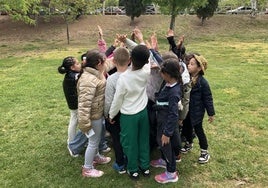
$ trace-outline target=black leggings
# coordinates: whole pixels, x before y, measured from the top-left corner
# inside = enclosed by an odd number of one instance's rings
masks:
[[[190,117],[189,112],[183,122],[182,133],[185,137],[187,142],[191,143],[189,144],[193,143],[193,128],[197,137],[198,137],[199,143],[200,148],[206,150],[208,149],[208,144],[206,136],[204,132],[203,125],[202,127],[202,122],[193,126],[191,123]]]

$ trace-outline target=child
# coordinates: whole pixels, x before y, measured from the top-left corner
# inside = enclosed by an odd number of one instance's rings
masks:
[[[130,62],[130,56],[129,52],[126,48],[122,47],[118,47],[114,52],[114,57],[113,61],[117,69],[117,72],[116,72],[107,78],[107,81],[105,91],[105,99],[104,114],[107,120],[108,114],[113,100],[114,94],[115,94],[117,81],[120,75],[127,70],[129,62]],[[120,117],[120,113],[119,113],[114,117],[114,121],[112,125],[109,121],[106,121],[106,127],[109,132],[110,132],[112,139],[115,156],[115,161],[113,165],[113,168],[120,174],[122,174],[126,172],[125,167],[125,159],[122,147],[120,141],[120,123],[119,119]]]
[[[77,120],[77,113],[78,103],[76,87],[78,76],[81,69],[81,65],[76,58],[70,56],[63,59],[62,65],[58,67],[58,72],[65,75],[63,82],[63,90],[65,95],[66,101],[70,110],[70,118],[68,128],[68,138],[67,143],[68,143],[74,139],[76,134]]]
[[[174,36],[174,31],[170,29],[169,28],[167,35],[167,39],[170,45],[170,48],[172,52],[176,54],[179,59],[179,60],[183,60],[184,58],[186,49],[185,48],[183,44],[184,40],[184,35],[182,35],[179,39],[177,44],[175,43]]]
[[[108,62],[104,53],[102,53],[97,50],[91,50],[87,52],[86,59],[86,63],[82,73],[79,79],[77,84],[78,98],[78,116],[79,128],[88,139],[88,145],[85,152],[85,160],[84,164],[82,168],[82,176],[87,177],[99,177],[103,175],[103,171],[98,170],[94,169],[93,160],[99,164],[105,164],[110,162],[111,158],[102,156],[98,152],[98,147],[101,137],[102,127],[103,121],[104,99],[104,93],[105,89],[106,79],[103,73],[113,68],[115,65],[111,66],[112,62]]]
[[[186,153],[192,149],[193,145],[193,139],[192,134],[194,129],[195,133],[197,136],[199,141],[199,145],[201,149],[201,154],[198,160],[199,163],[206,163],[210,160],[210,156],[207,150],[208,146],[207,139],[203,129],[202,123],[204,116],[206,110],[209,117],[208,119],[209,123],[213,122],[215,113],[214,109],[212,93],[211,92],[210,87],[207,81],[203,76],[205,71],[207,68],[207,60],[203,56],[194,54],[190,60],[188,66],[188,70],[191,76],[191,82],[192,88],[190,94],[189,112],[188,113],[185,120],[184,119],[182,131],[186,139],[186,144],[181,150],[182,153]]]
[[[132,67],[121,74],[117,82],[116,90],[112,104],[109,113],[110,122],[113,120],[120,110],[121,113],[120,118],[121,133],[120,131],[120,139],[123,149],[124,153],[127,158],[127,171],[131,178],[135,179],[135,180],[139,178],[139,169],[144,176],[150,176],[149,165],[149,124],[148,115],[146,107],[148,100],[146,92],[147,79],[149,78],[150,74],[150,66],[148,62],[149,57],[150,53],[148,49],[145,45],[136,45],[131,52],[131,57]],[[136,29],[137,36],[142,37],[142,34]]]
[[[160,183],[178,182],[178,175],[176,171],[176,159],[175,148],[180,144],[178,139],[180,136],[178,131],[178,122],[179,118],[178,111],[178,102],[180,101],[181,93],[181,85],[182,83],[180,73],[180,67],[178,59],[171,58],[166,60],[161,67],[161,75],[165,82],[164,86],[159,93],[156,93],[156,103],[155,108],[157,112],[157,141],[161,151],[164,160],[166,165],[166,170],[165,172],[155,176],[155,180]]]

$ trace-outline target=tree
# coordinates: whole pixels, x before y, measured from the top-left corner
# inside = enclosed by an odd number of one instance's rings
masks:
[[[208,18],[212,17],[218,6],[218,1],[220,0],[208,0],[208,4],[207,2],[206,6],[202,7],[203,6],[199,7],[198,7],[196,11],[197,15],[201,20],[202,26],[207,17]]]
[[[174,30],[175,25],[175,21],[176,17],[177,16],[179,11],[186,10],[184,9],[198,6],[203,6],[208,1],[206,0],[190,0],[192,1],[186,0],[155,0],[154,2],[158,3],[161,7],[166,7],[168,11],[169,11],[171,15],[171,19],[169,28],[173,30]]]
[[[124,2],[126,13],[126,15],[130,17],[131,19],[131,25],[134,21],[134,18],[140,16],[144,10],[144,6],[142,2],[142,0],[125,0]]]
[[[19,0],[21,1],[15,0],[1,0],[0,4],[1,8],[7,12],[11,18],[15,20],[22,21],[27,24],[34,25],[36,24],[36,15],[40,14],[39,13],[40,5],[41,0]]]
[[[62,16],[66,25],[67,41],[68,45],[70,43],[69,30],[69,24],[78,18],[85,9],[86,9],[87,5],[87,0],[51,0],[50,5],[51,6],[55,8],[55,10],[58,10],[59,14]]]

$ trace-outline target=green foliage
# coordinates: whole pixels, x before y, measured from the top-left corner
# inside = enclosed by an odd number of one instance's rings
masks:
[[[212,17],[214,13],[218,7],[218,0],[208,0],[208,3],[204,6],[203,7],[201,6],[197,8],[196,13],[198,17],[202,20],[202,24],[203,22],[206,18],[208,18]]]
[[[143,0],[125,0],[125,5],[126,15],[130,17],[131,19],[131,21],[133,21],[135,17],[139,17],[142,13],[144,11],[144,7],[142,1]]]
[[[15,20],[20,20],[26,23],[26,24],[35,25],[36,23],[36,15],[38,15],[39,7],[41,0],[19,0],[21,1],[13,0],[2,0],[0,4],[3,9]]]

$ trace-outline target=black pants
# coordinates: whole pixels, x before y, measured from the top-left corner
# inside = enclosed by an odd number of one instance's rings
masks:
[[[167,163],[167,164],[166,168],[168,172],[175,172],[176,170],[176,160],[175,156],[178,155],[179,148],[181,145],[181,141],[178,126],[176,127],[174,127],[174,131],[172,137],[171,135],[169,144],[162,146],[161,138],[163,134],[164,126],[168,113],[167,115],[168,110],[166,109],[161,110],[157,111],[157,142],[160,147],[162,157]]]
[[[204,132],[203,125],[202,127],[202,122],[193,126],[191,123],[190,117],[189,112],[183,122],[182,133],[185,137],[187,142],[191,143],[189,144],[193,143],[193,128],[197,137],[198,137],[199,143],[200,148],[206,150],[208,149],[208,144],[206,136]]]
[[[156,112],[153,108],[154,102],[150,100],[148,100],[147,108],[149,121],[150,127],[150,139],[149,137],[150,149],[151,151],[156,148],[158,144],[157,143],[156,139],[157,131],[157,125],[156,116]]]
[[[120,141],[120,133],[121,129],[120,126],[119,115],[118,115],[113,119],[115,120],[115,124],[110,124],[107,120],[106,123],[106,130],[110,132],[112,139],[112,145],[114,150],[116,163],[120,166],[125,165],[125,158],[122,147]]]

